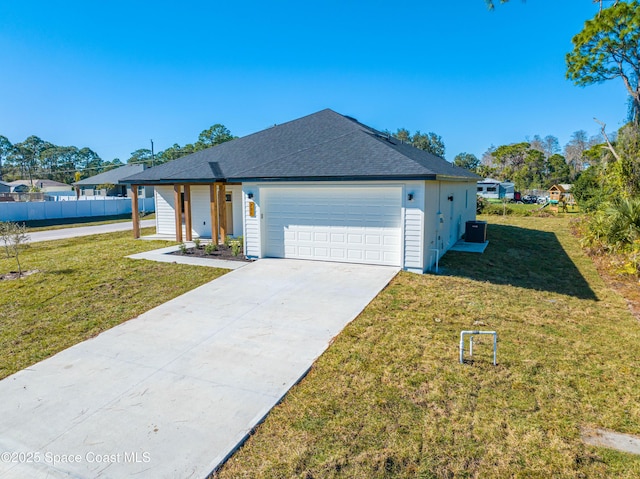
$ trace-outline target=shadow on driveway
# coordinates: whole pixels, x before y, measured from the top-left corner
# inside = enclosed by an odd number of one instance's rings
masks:
[[[477,254],[457,252],[448,252],[440,262],[445,274],[468,277],[475,280],[504,285],[509,285],[542,291],[548,291],[584,299],[597,300],[596,295],[566,252],[554,233],[505,225],[489,224],[488,229],[489,245],[483,254]]]

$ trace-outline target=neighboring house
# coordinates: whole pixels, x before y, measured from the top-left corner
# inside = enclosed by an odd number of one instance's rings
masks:
[[[327,109],[184,157],[143,171],[120,182],[135,185],[156,185],[156,233],[180,240],[195,237],[223,239],[227,235],[244,236],[245,253],[248,258],[274,257],[391,265],[415,272],[425,272],[463,235],[466,221],[475,219],[477,175],[362,124],[355,120]]]
[[[33,191],[35,189],[40,192],[45,193],[51,192],[70,191],[74,188],[71,185],[47,179],[36,179],[32,180],[17,180],[9,183],[11,186],[11,192],[20,193],[25,193]]]
[[[486,178],[477,182],[477,195],[489,199],[503,199],[514,200],[515,186],[513,182],[503,182],[490,178]]]
[[[11,190],[11,185],[8,183],[1,181],[0,182],[0,193],[9,193]]]
[[[132,194],[130,185],[123,184],[119,184],[120,180],[127,177],[146,170],[145,164],[134,164],[132,165],[127,165],[101,173],[74,183],[74,185],[80,189],[80,194],[85,195],[131,197]],[[154,191],[153,186],[140,186],[137,194],[141,197],[148,198],[153,197]]]

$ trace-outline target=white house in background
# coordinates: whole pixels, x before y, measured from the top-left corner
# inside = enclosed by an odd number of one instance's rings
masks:
[[[144,164],[134,164],[130,165],[126,165],[86,178],[74,183],[74,185],[80,189],[80,194],[84,196],[105,196],[128,197],[132,197],[131,185],[119,184],[120,180],[127,177],[143,171],[147,168]],[[150,198],[154,196],[154,188],[151,186],[140,186],[138,190],[139,197]]]
[[[72,191],[73,187],[67,184],[48,179],[35,179],[31,180],[17,180],[9,183],[11,186],[11,192],[20,193],[25,193],[30,192],[35,189],[40,192],[46,193],[53,192]]]
[[[477,182],[477,195],[489,199],[503,199],[514,200],[515,186],[513,182],[503,182],[490,178],[486,178]]]
[[[256,259],[270,257],[391,265],[415,272],[425,272],[463,235],[466,221],[475,219],[477,175],[360,123],[354,119],[328,109],[222,144],[146,170],[120,181],[125,184],[156,186],[156,233],[182,241],[197,237],[223,240],[226,235],[244,236],[245,255]]]

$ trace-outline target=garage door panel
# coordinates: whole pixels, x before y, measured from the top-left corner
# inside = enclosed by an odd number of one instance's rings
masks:
[[[365,241],[366,245],[379,245],[382,243],[382,239],[379,234],[367,234],[365,237]]]
[[[312,232],[310,231],[299,231],[297,240],[302,242],[305,241],[312,241]]]
[[[346,258],[346,252],[344,249],[340,248],[341,249],[332,248],[330,251],[330,257],[334,260],[342,260]]]
[[[346,244],[347,242],[347,235],[344,233],[339,233],[331,232],[330,235],[330,239],[331,243],[335,245],[339,245]]]
[[[347,240],[349,244],[362,244],[363,242],[363,235],[361,234],[353,234],[353,233],[347,235]]]
[[[350,260],[358,260],[360,261],[364,259],[363,251],[362,250],[358,250],[348,249],[347,252],[347,258]]]
[[[329,248],[315,247],[313,250],[313,256],[314,256],[321,259],[324,258],[329,258]]]
[[[381,259],[381,253],[378,251],[366,250],[365,253],[365,259],[368,261],[379,262]]]
[[[397,235],[393,235],[385,234],[383,238],[383,244],[387,246],[400,246],[400,239]]]
[[[265,242],[265,256],[387,264],[397,266],[401,265],[401,207],[402,189],[397,187],[351,188],[341,187],[322,188],[277,188],[264,190],[263,199]]]

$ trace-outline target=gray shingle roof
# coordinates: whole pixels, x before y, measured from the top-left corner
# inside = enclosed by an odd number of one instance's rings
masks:
[[[121,183],[149,184],[187,182],[282,180],[382,179],[434,179],[438,177],[452,177],[475,180],[480,178],[467,170],[454,166],[442,158],[400,142],[352,119],[339,114],[328,108],[314,114],[200,151],[144,171],[124,179]]]
[[[83,186],[110,184],[117,184],[122,179],[140,172],[144,171],[144,164],[133,164],[131,165],[125,165],[121,167],[112,169],[79,181],[74,183],[74,185]]]

